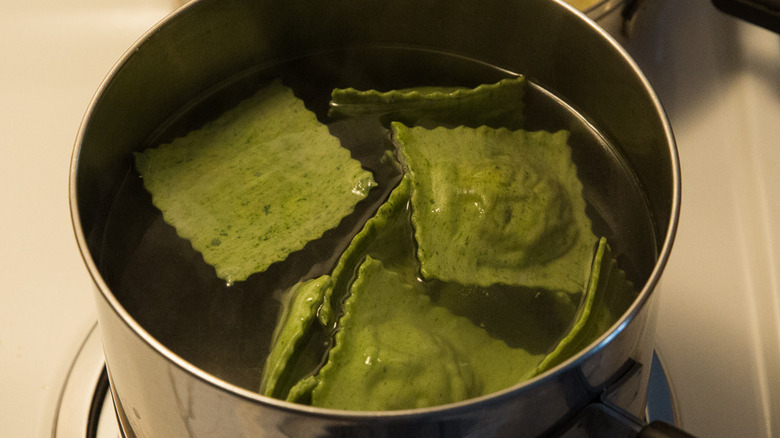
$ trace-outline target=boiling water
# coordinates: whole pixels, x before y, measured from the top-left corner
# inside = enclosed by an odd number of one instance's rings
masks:
[[[373,48],[331,51],[252,69],[206,92],[169,119],[139,150],[168,142],[213,119],[272,80],[280,77],[367,169],[373,170],[378,185],[337,228],[265,271],[228,287],[193,248],[163,221],[135,170],[130,168],[118,191],[106,222],[99,265],[107,284],[130,314],[161,343],[192,364],[235,385],[256,391],[275,325],[282,305],[281,293],[297,281],[327,273],[364,221],[369,218],[401,177],[397,170],[380,162],[382,151],[390,147],[387,130],[379,120],[330,120],[327,115],[330,92],[335,87],[373,88],[384,90],[426,85],[456,85],[469,87],[497,81],[514,73],[474,60],[436,52],[396,48]],[[616,149],[572,107],[529,79],[525,100],[524,129],[556,131],[562,129],[571,131],[570,140],[595,234],[607,237],[619,263],[636,286],[644,284],[654,264],[656,243],[645,200],[634,176]],[[462,289],[452,296],[444,286],[430,288],[432,300],[484,327],[493,336],[536,353],[548,351],[565,332],[578,305],[574,296],[570,307],[555,305],[550,295],[534,290],[496,286],[489,288]],[[304,359],[303,369],[314,367],[328,344],[330,334],[318,330],[308,342],[314,352]],[[529,324],[546,336],[523,336]]]

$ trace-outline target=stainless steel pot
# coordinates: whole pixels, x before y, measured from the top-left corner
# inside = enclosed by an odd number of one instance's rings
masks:
[[[87,267],[95,283],[98,315],[115,404],[126,435],[147,437],[332,436],[378,437],[533,436],[566,429],[580,414],[609,404],[638,417],[642,413],[653,346],[657,286],[671,250],[680,208],[680,170],[672,132],[660,103],[636,65],[606,33],[575,10],[555,0],[477,1],[402,0],[355,2],[348,0],[315,1],[305,0],[196,0],[178,10],[145,35],[118,63],[97,92],[80,129],[71,167],[70,198],[74,230]],[[172,115],[205,90],[255,66],[305,53],[358,45],[414,46],[463,55],[527,75],[576,107],[619,148],[635,172],[645,194],[655,231],[657,259],[643,267],[648,276],[637,299],[619,322],[583,352],[535,379],[489,396],[434,408],[395,412],[346,412],[306,407],[260,396],[192,365],[149,333],[110,289],[100,265],[108,255],[101,244],[105,220],[114,195],[129,166],[131,155]],[[176,313],[187,314],[186,304]]]

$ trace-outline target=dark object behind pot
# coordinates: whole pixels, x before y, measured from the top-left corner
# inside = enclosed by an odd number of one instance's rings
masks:
[[[780,0],[713,0],[713,4],[722,11],[772,31],[780,33]]]
[[[412,1],[285,1],[199,0],[189,4],[148,33],[115,68],[97,94],[81,128],[71,174],[71,206],[76,234],[86,263],[97,286],[96,302],[114,399],[128,435],[162,437],[195,436],[313,436],[364,437],[537,436],[566,424],[591,402],[598,401],[608,387],[620,409],[639,417],[644,407],[648,374],[652,353],[656,307],[653,293],[670,252],[678,218],[680,197],[679,165],[670,126],[652,90],[631,60],[605,33],[568,7],[554,0]],[[623,318],[587,350],[544,375],[491,396],[445,406],[411,411],[371,413],[334,411],[296,405],[263,397],[203,372],[170,351],[130,316],[108,287],[94,261],[100,259],[103,222],[117,186],[125,175],[132,151],[137,150],[167,118],[205,90],[251,67],[309,52],[345,46],[386,44],[429,48],[459,54],[522,73],[576,106],[619,148],[637,174],[652,213],[659,257],[636,301]]]

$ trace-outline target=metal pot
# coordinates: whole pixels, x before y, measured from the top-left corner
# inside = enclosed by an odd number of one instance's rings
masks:
[[[657,298],[654,293],[671,250],[680,208],[680,171],[672,130],[657,98],[632,60],[606,33],[580,13],[557,0],[481,1],[398,0],[378,2],[287,0],[194,0],[167,18],[149,32],[121,59],[97,92],[80,129],[71,166],[70,199],[74,230],[87,267],[95,283],[98,316],[114,400],[126,436],[176,437],[181,436],[340,436],[447,436],[533,436],[567,429],[583,413],[609,405],[640,418],[643,410],[652,351]],[[193,365],[160,341],[127,310],[127,303],[112,291],[101,266],[112,254],[103,247],[103,231],[113,198],[128,170],[132,151],[139,150],[167,119],[209,88],[258,65],[333,48],[360,45],[414,46],[470,57],[527,75],[576,107],[617,146],[637,175],[652,216],[656,257],[642,269],[648,274],[640,293],[625,315],[607,332],[580,354],[530,381],[492,395],[440,407],[396,412],[346,412],[301,406],[261,396]],[[189,309],[184,304],[173,318],[185,318]]]

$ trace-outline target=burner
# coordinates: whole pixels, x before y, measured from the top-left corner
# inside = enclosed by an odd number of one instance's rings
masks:
[[[109,383],[105,365],[100,334],[96,323],[82,345],[70,369],[64,386],[60,396],[56,413],[52,438],[71,438],[83,436],[90,438],[117,438],[120,433],[109,388]]]
[[[96,324],[91,330],[81,347],[71,367],[64,387],[61,394],[55,420],[53,438],[72,438],[82,436],[89,438],[100,438],[135,437],[132,433],[125,434],[119,425],[104,360],[100,334]],[[670,384],[659,355],[654,353],[650,373],[645,420],[649,422],[659,420],[672,424],[679,424],[679,417]]]
[[[649,423],[658,420],[671,424],[680,426],[680,418],[677,409],[678,406],[674,398],[674,392],[672,391],[671,384],[661,360],[657,352],[654,352],[650,371],[645,419]]]

